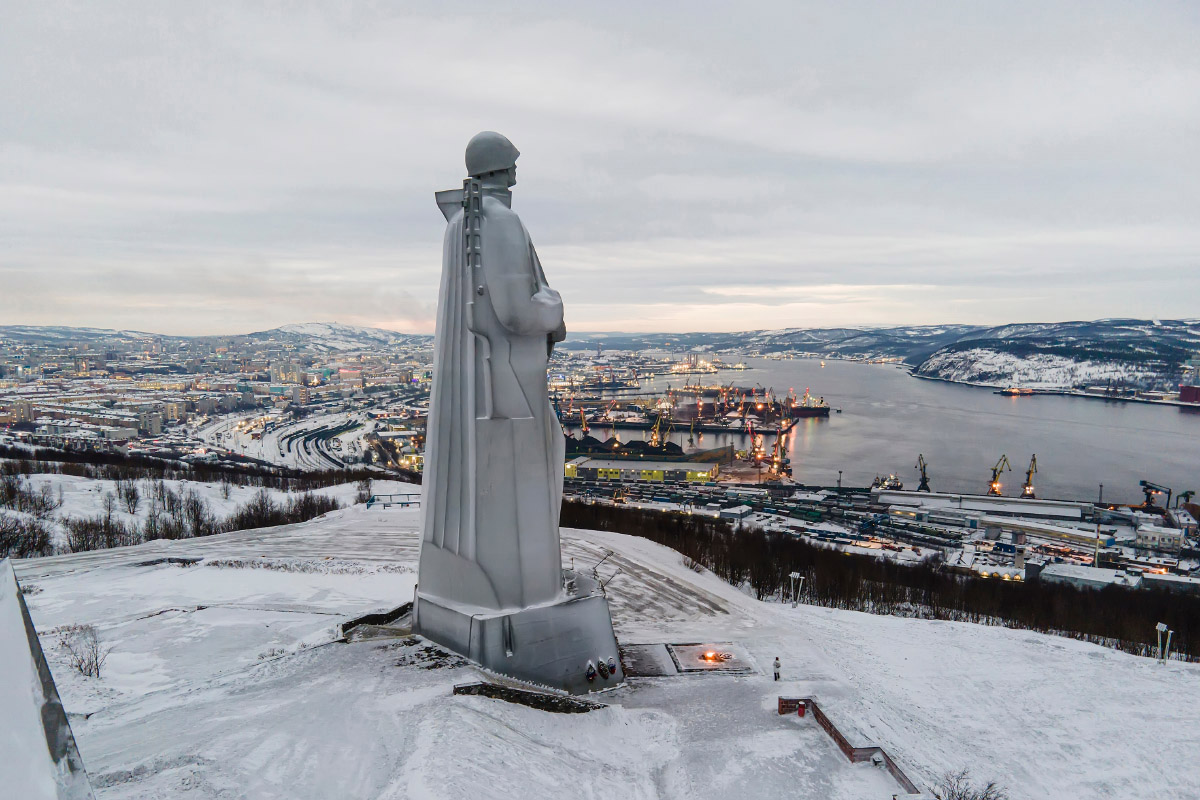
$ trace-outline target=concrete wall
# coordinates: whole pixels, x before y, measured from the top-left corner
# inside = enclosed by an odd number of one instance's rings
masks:
[[[883,748],[875,745],[854,747],[847,738],[824,712],[814,698],[790,698],[778,697],[779,714],[797,713],[801,707],[806,709],[851,762],[855,763],[872,760],[877,754],[882,760],[884,765],[896,781],[910,794],[921,794],[920,790]]]

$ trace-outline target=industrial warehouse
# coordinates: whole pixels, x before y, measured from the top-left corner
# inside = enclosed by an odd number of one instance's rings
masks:
[[[565,464],[565,476],[570,479],[667,482],[710,482],[716,480],[719,474],[719,464],[684,461],[646,461],[622,459],[602,459],[586,457],[579,457]]]

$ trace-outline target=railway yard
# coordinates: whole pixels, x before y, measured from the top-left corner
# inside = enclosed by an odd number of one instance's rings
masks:
[[[304,470],[342,469],[361,460],[364,447],[363,436],[374,428],[364,414],[339,413],[292,421],[284,421],[272,416],[240,415],[223,419],[197,430],[196,437],[210,446],[249,458]]]

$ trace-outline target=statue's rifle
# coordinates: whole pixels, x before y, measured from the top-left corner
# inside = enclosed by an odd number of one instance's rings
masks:
[[[490,419],[493,415],[492,381],[490,359],[490,343],[486,336],[480,333],[475,315],[475,303],[485,294],[486,288],[482,262],[483,192],[481,183],[478,179],[470,177],[464,180],[462,202],[464,210],[463,231],[463,248],[465,277],[471,289],[467,302],[467,325],[473,336],[482,358],[484,385],[481,390],[484,401],[484,417]]]

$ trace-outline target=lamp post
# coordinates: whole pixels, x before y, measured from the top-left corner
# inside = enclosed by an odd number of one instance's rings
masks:
[[[1157,660],[1163,663],[1165,663],[1163,644],[1163,634],[1168,632],[1168,647],[1170,639],[1169,635],[1171,631],[1165,623],[1160,622],[1156,626],[1158,644],[1157,655],[1158,655]]]
[[[1103,483],[1099,483],[1099,492],[1098,501],[1097,505],[1103,505]]]
[[[792,602],[791,604],[794,609],[798,604],[798,590],[803,586],[804,577],[798,572],[791,572],[789,576],[791,580],[792,588]],[[797,581],[799,581],[799,586],[797,586]]]
[[[840,493],[842,485],[842,478],[843,470],[838,470],[838,476],[837,487]]]

